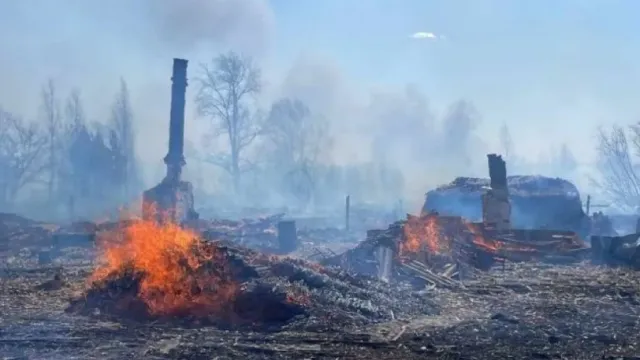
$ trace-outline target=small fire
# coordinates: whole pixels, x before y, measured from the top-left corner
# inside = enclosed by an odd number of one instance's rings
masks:
[[[430,252],[436,254],[442,251],[445,244],[443,244],[437,215],[433,215],[411,216],[410,214],[404,226],[404,240],[400,246],[400,254],[405,255],[409,253],[417,253],[426,248]]]
[[[481,230],[476,227],[473,223],[466,221],[462,222],[466,228],[472,235],[472,242],[477,246],[492,253],[497,253],[502,246],[502,242],[494,240],[485,238],[482,234]]]
[[[147,305],[150,315],[177,315],[181,314],[200,315],[210,314],[230,304],[239,291],[239,286],[230,278],[225,257],[217,247],[202,242],[194,232],[185,229],[170,221],[159,222],[143,220],[135,220],[126,226],[106,234],[100,237],[100,264],[89,279],[90,285],[132,272],[140,278],[137,296]]]
[[[464,222],[464,224],[467,229],[472,235],[472,240],[475,245],[487,251],[495,254],[500,251],[513,252],[525,252],[534,253],[538,251],[533,247],[515,243],[506,242],[486,237],[482,234],[482,230],[478,229],[478,225],[468,222]]]
[[[485,237],[482,230],[478,225],[462,219],[452,221],[447,228],[446,217],[441,217],[436,213],[424,213],[419,216],[415,216],[409,215],[403,229],[404,238],[400,246],[400,255],[416,254],[422,251],[426,251],[432,254],[442,254],[451,251],[452,235],[447,233],[453,228],[465,229],[471,236],[470,240],[478,247],[492,253],[496,253],[500,250],[507,247],[505,243],[501,241]],[[524,251],[524,247],[518,246],[516,250]]]

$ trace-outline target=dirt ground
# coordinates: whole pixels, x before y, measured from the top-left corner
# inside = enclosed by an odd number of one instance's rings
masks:
[[[65,312],[70,299],[81,295],[85,279],[92,269],[87,265],[65,266],[60,281],[53,279],[60,269],[52,267],[4,267],[0,272],[0,355],[4,359],[308,359],[640,359],[640,274],[631,271],[593,267],[589,265],[569,266],[546,266],[531,264],[519,264],[506,267],[477,280],[465,282],[465,289],[451,290],[432,288],[417,291],[413,294],[437,305],[438,313],[407,317],[390,315],[394,320],[349,329],[297,330],[272,332],[226,331],[210,327],[187,327],[158,322],[140,323],[118,319],[106,320],[98,311],[92,316],[75,315]]]

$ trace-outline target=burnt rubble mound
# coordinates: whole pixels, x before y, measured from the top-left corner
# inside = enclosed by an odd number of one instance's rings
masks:
[[[571,230],[585,235],[588,229],[588,216],[584,213],[579,193],[575,185],[564,179],[539,176],[508,176],[507,180],[510,201],[512,206],[512,216],[511,221],[514,228],[548,228],[560,230]],[[482,216],[481,196],[490,184],[490,179],[460,177],[449,183],[427,192],[423,212],[436,211],[442,215],[461,216],[473,220],[479,220]]]
[[[367,276],[351,275],[337,268],[322,267],[318,264],[294,258],[271,256],[227,243],[218,243],[207,242],[203,248],[218,255],[204,262],[198,269],[199,273],[187,278],[188,286],[192,301],[182,304],[171,311],[159,313],[149,305],[151,296],[151,303],[172,298],[177,294],[142,294],[140,285],[147,274],[125,269],[109,274],[106,278],[93,282],[82,296],[72,300],[66,311],[72,313],[96,317],[106,317],[111,320],[141,322],[166,322],[183,326],[215,326],[227,329],[238,329],[249,328],[255,331],[310,329],[322,331],[337,328],[357,327],[403,317],[433,313],[436,306],[417,295],[408,284],[389,285]],[[208,282],[201,279],[213,279]]]

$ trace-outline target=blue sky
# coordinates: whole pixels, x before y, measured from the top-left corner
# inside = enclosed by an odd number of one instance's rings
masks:
[[[429,107],[436,113],[443,113],[449,104],[462,97],[475,103],[483,119],[477,131],[491,150],[499,150],[497,138],[500,126],[506,122],[512,133],[518,154],[533,160],[550,147],[566,142],[583,164],[593,161],[593,136],[597,125],[626,124],[640,120],[640,25],[636,19],[640,11],[640,1],[604,0],[467,0],[314,0],[183,0],[116,0],[104,2],[89,0],[0,0],[0,80],[0,105],[35,118],[38,100],[38,89],[47,77],[54,77],[64,94],[74,87],[81,89],[91,115],[99,119],[106,109],[122,75],[130,84],[135,109],[146,124],[166,119],[168,90],[167,82],[171,56],[186,56],[194,63],[208,59],[222,48],[231,47],[253,54],[264,69],[271,91],[277,92],[279,84],[302,55],[327,61],[341,82],[350,84],[349,91],[366,98],[372,88],[401,89],[412,83],[429,99]],[[163,126],[143,142],[142,157],[151,159],[167,140]],[[414,32],[432,32],[443,39],[412,39]],[[165,14],[174,14],[180,9],[180,21]]]
[[[639,52],[640,48],[640,24],[636,20],[640,10],[640,1],[514,1],[439,1],[417,0],[383,1],[272,1],[277,20],[277,44],[275,52],[289,58],[302,49],[311,49],[329,54],[352,76],[363,82],[417,83],[435,104],[440,107],[457,98],[464,97],[474,101],[483,115],[484,124],[480,130],[489,138],[494,136],[500,123],[507,123],[525,152],[534,153],[545,147],[545,142],[567,142],[583,161],[588,161],[593,130],[600,123],[627,123],[638,120],[640,80]],[[407,36],[416,31],[426,31],[447,36],[443,41],[417,41]]]

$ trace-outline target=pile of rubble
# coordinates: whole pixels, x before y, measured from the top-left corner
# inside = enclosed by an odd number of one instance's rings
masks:
[[[464,282],[464,287],[451,289],[434,287],[411,292],[365,278],[348,276],[307,263],[288,259],[253,259],[254,253],[241,249],[229,248],[223,251],[243,258],[244,264],[263,274],[248,282],[277,284],[299,282],[290,276],[271,276],[300,267],[302,272],[330,278],[324,307],[319,305],[323,295],[311,295],[317,299],[299,307],[300,313],[285,323],[273,320],[270,326],[262,322],[227,330],[216,326],[196,326],[194,319],[178,318],[135,321],[121,313],[105,315],[101,307],[75,301],[71,310],[67,299],[75,293],[86,291],[85,280],[93,269],[68,267],[60,273],[44,268],[27,272],[5,274],[0,285],[0,352],[7,357],[61,359],[71,358],[98,359],[146,358],[153,359],[208,359],[213,353],[221,359],[349,358],[356,359],[439,359],[443,358],[486,359],[518,358],[567,359],[632,359],[640,347],[638,314],[640,309],[639,273],[584,265],[561,266],[529,263],[507,264],[505,269],[495,269]],[[364,292],[370,295],[372,303],[389,310],[389,316],[373,315],[365,310],[329,302],[339,295],[344,301],[356,297],[365,298]],[[424,312],[404,310],[422,302],[429,304]],[[267,271],[259,264],[267,264],[275,268]]]
[[[126,244],[127,229],[138,236],[137,248],[111,246],[100,236],[96,240],[101,254],[124,261],[99,261],[96,267],[86,264],[4,270],[0,285],[0,352],[8,356],[58,359],[71,358],[207,358],[213,353],[222,358],[436,358],[496,359],[496,358],[584,358],[584,359],[611,359],[634,355],[640,347],[638,313],[640,313],[639,273],[582,264],[561,265],[540,262],[498,262],[483,272],[472,266],[473,273],[464,275],[463,258],[451,256],[448,243],[421,242],[421,251],[413,252],[416,232],[422,240],[433,234],[436,217],[415,218],[393,224],[387,229],[370,231],[368,240],[346,253],[325,260],[326,265],[263,253],[241,246],[236,241],[178,241],[167,248],[166,238],[187,240],[177,232],[150,233],[135,222],[105,226],[99,232],[123,235],[110,237],[112,244]],[[122,254],[145,253],[149,257],[138,260]],[[390,254],[378,249],[398,247]],[[391,259],[391,268],[385,267],[383,258]]]
[[[531,261],[575,263],[585,260],[590,253],[590,249],[578,238],[569,232],[557,232],[549,233],[543,230],[513,230],[499,233],[485,228],[482,223],[471,223],[459,217],[441,216],[435,212],[418,216],[408,215],[407,220],[395,222],[385,230],[370,230],[367,234],[367,239],[354,248],[343,253],[323,260],[322,264],[342,267],[353,272],[377,277],[383,280],[392,279],[426,283],[443,287],[451,287],[462,286],[458,280],[472,278],[480,272],[488,270],[497,265],[504,264],[508,261]]]
[[[407,284],[385,285],[373,278],[350,274],[337,268],[327,268],[303,260],[263,254],[230,242],[206,242],[186,230],[141,222],[129,225],[108,236],[122,242],[108,244],[103,259],[109,262],[97,268],[91,280],[91,287],[70,305],[67,311],[88,315],[96,313],[106,316],[141,321],[162,320],[216,325],[220,327],[241,327],[292,328],[353,327],[392,319],[433,313],[435,309],[430,302],[415,296]]]

